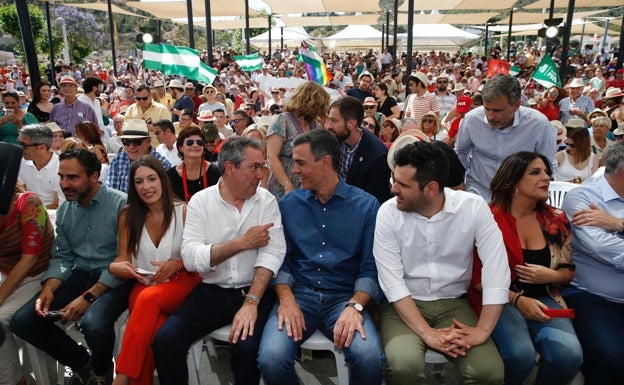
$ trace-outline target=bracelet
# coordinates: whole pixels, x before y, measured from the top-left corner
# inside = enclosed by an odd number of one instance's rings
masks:
[[[244,295],[245,299],[245,302],[257,305],[259,305],[260,301],[260,299],[256,296],[252,294],[248,293]]]
[[[283,187],[287,187],[286,186],[291,183],[291,181],[289,180],[285,181],[287,182],[281,183],[279,184]]]
[[[509,302],[512,306],[515,306],[515,302],[517,297],[518,297],[520,293],[518,292],[514,293],[514,294]]]
[[[175,260],[178,266],[178,272],[182,271],[183,269],[183,264],[181,260],[179,259],[177,260]]]

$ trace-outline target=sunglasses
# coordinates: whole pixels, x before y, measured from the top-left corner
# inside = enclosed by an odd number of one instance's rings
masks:
[[[423,119],[422,122],[425,123],[433,123],[436,121],[433,119]]]
[[[204,140],[200,139],[187,139],[185,142],[186,145],[190,147],[191,146],[195,143],[196,144],[201,147],[202,146],[205,144]]]
[[[233,119],[230,121],[234,124],[237,124],[244,119]]]
[[[279,94],[279,92],[277,91],[272,91],[271,94]]]
[[[147,101],[149,97],[150,96],[145,96],[147,97],[136,97],[134,98],[138,101]]]
[[[208,90],[204,93],[209,94],[213,94],[216,92],[213,90]]]
[[[448,84],[448,81],[439,81],[436,83],[441,84]]]
[[[564,143],[567,147],[571,148],[575,148],[577,146],[573,143],[568,143],[566,140]]]
[[[364,128],[370,128],[368,127],[373,128],[374,126],[374,124],[372,123],[370,123],[366,121],[362,121],[361,126]]]
[[[39,145],[40,143],[27,144],[23,142],[18,142],[19,145],[24,149],[28,148],[29,147],[34,147]]]
[[[377,107],[375,106],[364,106],[365,109],[374,109]]]
[[[187,88],[184,90],[188,91],[192,91],[195,89],[193,88]]]
[[[122,144],[127,147],[131,146],[132,145],[136,147],[140,146],[143,142],[145,138],[141,139],[122,139]]]

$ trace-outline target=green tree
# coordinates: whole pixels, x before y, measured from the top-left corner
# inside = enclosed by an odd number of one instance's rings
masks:
[[[23,43],[16,8],[14,4],[0,6],[0,28],[3,32],[12,36],[20,43],[14,47],[14,51],[20,55],[23,59],[24,54]],[[41,35],[45,25],[45,19],[43,13],[40,8],[36,7],[35,5],[29,4],[28,7],[33,36],[36,43],[45,37]]]

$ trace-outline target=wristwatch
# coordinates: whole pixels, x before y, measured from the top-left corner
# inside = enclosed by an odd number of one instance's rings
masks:
[[[345,308],[350,307],[354,308],[357,311],[361,314],[363,311],[363,307],[361,304],[354,302],[350,302],[345,305]]]
[[[82,296],[87,302],[92,303],[98,298],[95,295],[89,291],[84,291],[86,292],[83,292]]]

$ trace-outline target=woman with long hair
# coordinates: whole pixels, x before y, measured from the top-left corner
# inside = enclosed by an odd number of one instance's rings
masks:
[[[38,196],[31,192],[25,192],[22,185],[18,183],[11,199],[8,212],[0,215],[0,287],[0,327],[5,333],[5,342],[0,344],[0,372],[2,376],[0,383],[14,385],[26,385],[30,383],[22,376],[18,351],[15,340],[9,328],[9,324],[14,313],[36,294],[41,288],[41,276],[48,267],[54,236],[54,229],[49,217],[48,212]]]
[[[50,117],[50,113],[54,104],[49,101],[52,95],[52,91],[50,85],[45,82],[40,82],[35,85],[33,92],[33,98],[27,109],[27,111],[34,115],[40,123],[47,123]]]
[[[131,165],[127,205],[120,213],[118,222],[119,234],[118,256],[109,266],[109,271],[118,278],[137,280],[129,297],[129,306],[130,314],[123,338],[122,348],[116,363],[115,385],[128,384],[152,385],[155,366],[151,344],[154,335],[167,318],[171,314],[181,305],[187,295],[200,281],[199,275],[185,271],[181,255],[182,234],[186,213],[186,205],[176,199],[172,191],[164,168],[158,160],[150,155],[144,155],[135,160]]]
[[[511,272],[511,286],[509,292],[509,303],[504,305],[501,315],[492,335],[505,365],[505,385],[522,385],[535,367],[536,352],[540,354],[539,369],[534,383],[538,385],[564,385],[569,383],[577,373],[583,361],[582,350],[570,319],[547,315],[551,309],[567,309],[560,290],[571,281],[574,276],[571,245],[572,235],[569,222],[564,212],[547,204],[551,171],[548,159],[538,152],[519,152],[506,158],[491,181],[490,188],[492,192],[491,210],[502,233]],[[469,295],[472,304],[479,312],[481,305],[480,289],[481,281],[480,258],[475,258],[471,288]]]
[[[18,144],[17,139],[19,135],[19,130],[25,125],[38,123],[37,118],[29,112],[26,112],[19,108],[19,97],[17,93],[13,91],[6,91],[2,93],[2,100],[4,104],[4,110],[0,110],[0,142],[5,142],[14,144]]]
[[[88,149],[92,149],[95,145],[99,145],[105,147],[101,139],[101,133],[99,128],[96,123],[88,121],[83,121],[76,124],[75,129],[75,137],[81,141]]]
[[[558,167],[555,171],[554,180],[575,183],[581,183],[592,175],[599,168],[599,157],[592,152],[589,133],[586,128],[581,127],[569,129],[566,134],[565,149],[556,153],[555,157],[558,163]]]
[[[387,147],[390,148],[393,142],[399,137],[401,130],[402,124],[399,119],[385,119],[381,126],[380,137]]]
[[[386,119],[400,118],[400,110],[395,99],[388,94],[388,88],[386,84],[382,82],[376,84],[373,88],[373,94],[377,100],[377,111],[383,114]]]
[[[198,127],[192,126],[181,130],[177,138],[176,143],[178,154],[182,161],[178,166],[170,168],[166,173],[171,183],[172,189],[176,196],[183,201],[188,201],[196,193],[204,189],[217,183],[220,177],[217,166],[204,160],[205,139],[204,132]]]
[[[377,137],[379,138],[380,136],[381,127],[378,122],[374,117],[369,116],[365,116],[362,121],[361,126],[363,128],[367,129]]]
[[[292,158],[292,142],[296,136],[314,129],[322,129],[321,122],[327,114],[330,102],[329,94],[317,83],[309,81],[302,84],[297,88],[284,108],[284,112],[278,115],[270,126],[267,135],[267,159],[272,173],[269,179],[269,190],[278,198],[299,187],[299,178],[291,172],[294,164]]]
[[[537,106],[536,104],[536,109],[544,114],[548,119],[550,121],[559,119],[559,102],[564,98],[568,96],[565,90],[559,87],[553,86],[546,91],[539,100]]]

